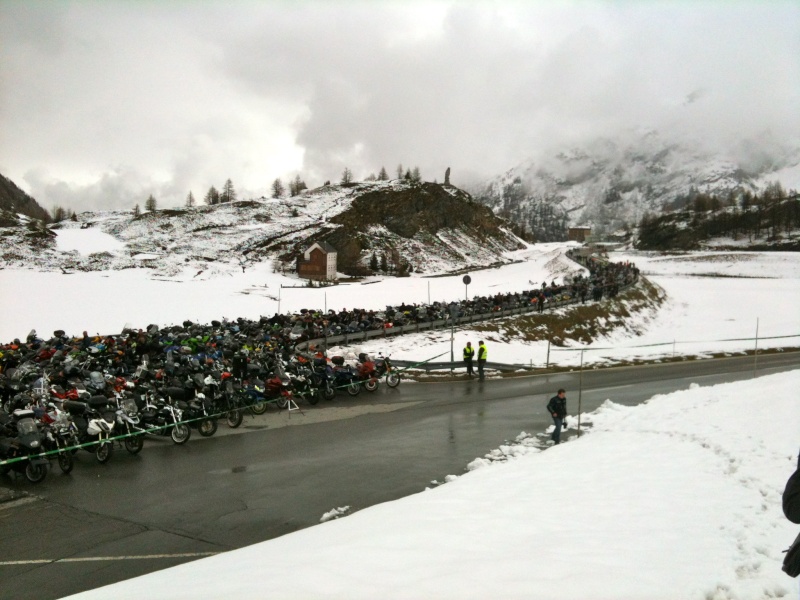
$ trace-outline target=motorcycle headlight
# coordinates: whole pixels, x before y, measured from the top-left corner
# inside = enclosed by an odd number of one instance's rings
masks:
[[[36,448],[39,447],[40,444],[39,441],[34,440],[33,442],[32,440],[30,444],[32,448]]]

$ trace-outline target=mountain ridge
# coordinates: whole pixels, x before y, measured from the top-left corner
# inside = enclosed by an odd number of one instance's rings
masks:
[[[681,208],[696,193],[724,194],[740,191],[754,192],[765,185],[771,176],[781,178],[781,169],[796,168],[800,174],[800,146],[775,142],[771,152],[762,149],[769,146],[769,138],[757,143],[742,142],[738,148],[728,153],[708,149],[696,141],[671,139],[654,131],[647,131],[626,139],[613,140],[601,137],[585,147],[568,149],[548,155],[540,161],[527,160],[490,180],[481,189],[473,190],[473,195],[500,215],[519,222],[539,241],[557,241],[569,225],[589,225],[595,232],[608,234],[620,229],[631,229],[648,213],[660,214],[673,208]],[[793,173],[790,181],[782,181],[785,187],[799,187],[800,177]]]

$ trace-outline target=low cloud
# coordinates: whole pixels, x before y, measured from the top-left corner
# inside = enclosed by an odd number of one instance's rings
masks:
[[[800,137],[800,6],[793,2],[664,4],[554,3],[256,3],[137,5],[112,1],[101,5],[64,2],[53,12],[36,3],[5,3],[0,10],[0,165],[46,207],[57,204],[71,208],[130,208],[153,192],[163,206],[181,204],[190,189],[198,199],[230,177],[245,194],[266,195],[273,179],[300,175],[311,187],[338,178],[346,166],[361,178],[384,168],[419,166],[425,179],[441,181],[448,166],[455,184],[491,177],[524,160],[605,137],[617,138],[650,128],[675,138],[694,138],[711,147],[757,156],[763,147],[798,144]]]

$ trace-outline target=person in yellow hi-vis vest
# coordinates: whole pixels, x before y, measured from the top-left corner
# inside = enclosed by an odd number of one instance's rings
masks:
[[[479,380],[484,380],[484,366],[486,362],[488,354],[487,349],[482,339],[479,343],[477,354],[477,360]]]
[[[465,364],[467,370],[467,374],[471,379],[474,375],[473,360],[475,353],[475,349],[471,346],[471,342],[468,341],[465,346],[463,350],[463,360]]]

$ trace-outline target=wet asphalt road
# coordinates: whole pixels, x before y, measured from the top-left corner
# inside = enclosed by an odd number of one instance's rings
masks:
[[[196,559],[204,553],[221,552],[262,541],[317,524],[323,514],[336,507],[351,506],[351,512],[421,491],[450,474],[462,474],[469,462],[524,432],[542,433],[552,422],[543,406],[558,387],[566,388],[570,415],[578,412],[579,385],[583,411],[591,411],[608,398],[623,404],[636,404],[656,394],[687,388],[692,382],[704,385],[753,377],[753,358],[732,358],[590,371],[557,374],[500,380],[419,384],[405,383],[393,391],[382,385],[376,393],[344,398],[289,414],[273,410],[260,417],[248,417],[238,431],[221,424],[216,436],[202,439],[195,431],[188,444],[176,447],[169,438],[148,439],[141,454],[133,457],[118,447],[109,465],[99,465],[91,454],[79,451],[77,465],[71,475],[62,475],[55,465],[44,482],[34,487],[22,478],[0,478],[0,499],[17,498],[0,504],[0,599],[57,598]],[[800,352],[759,356],[759,376],[800,367]]]

